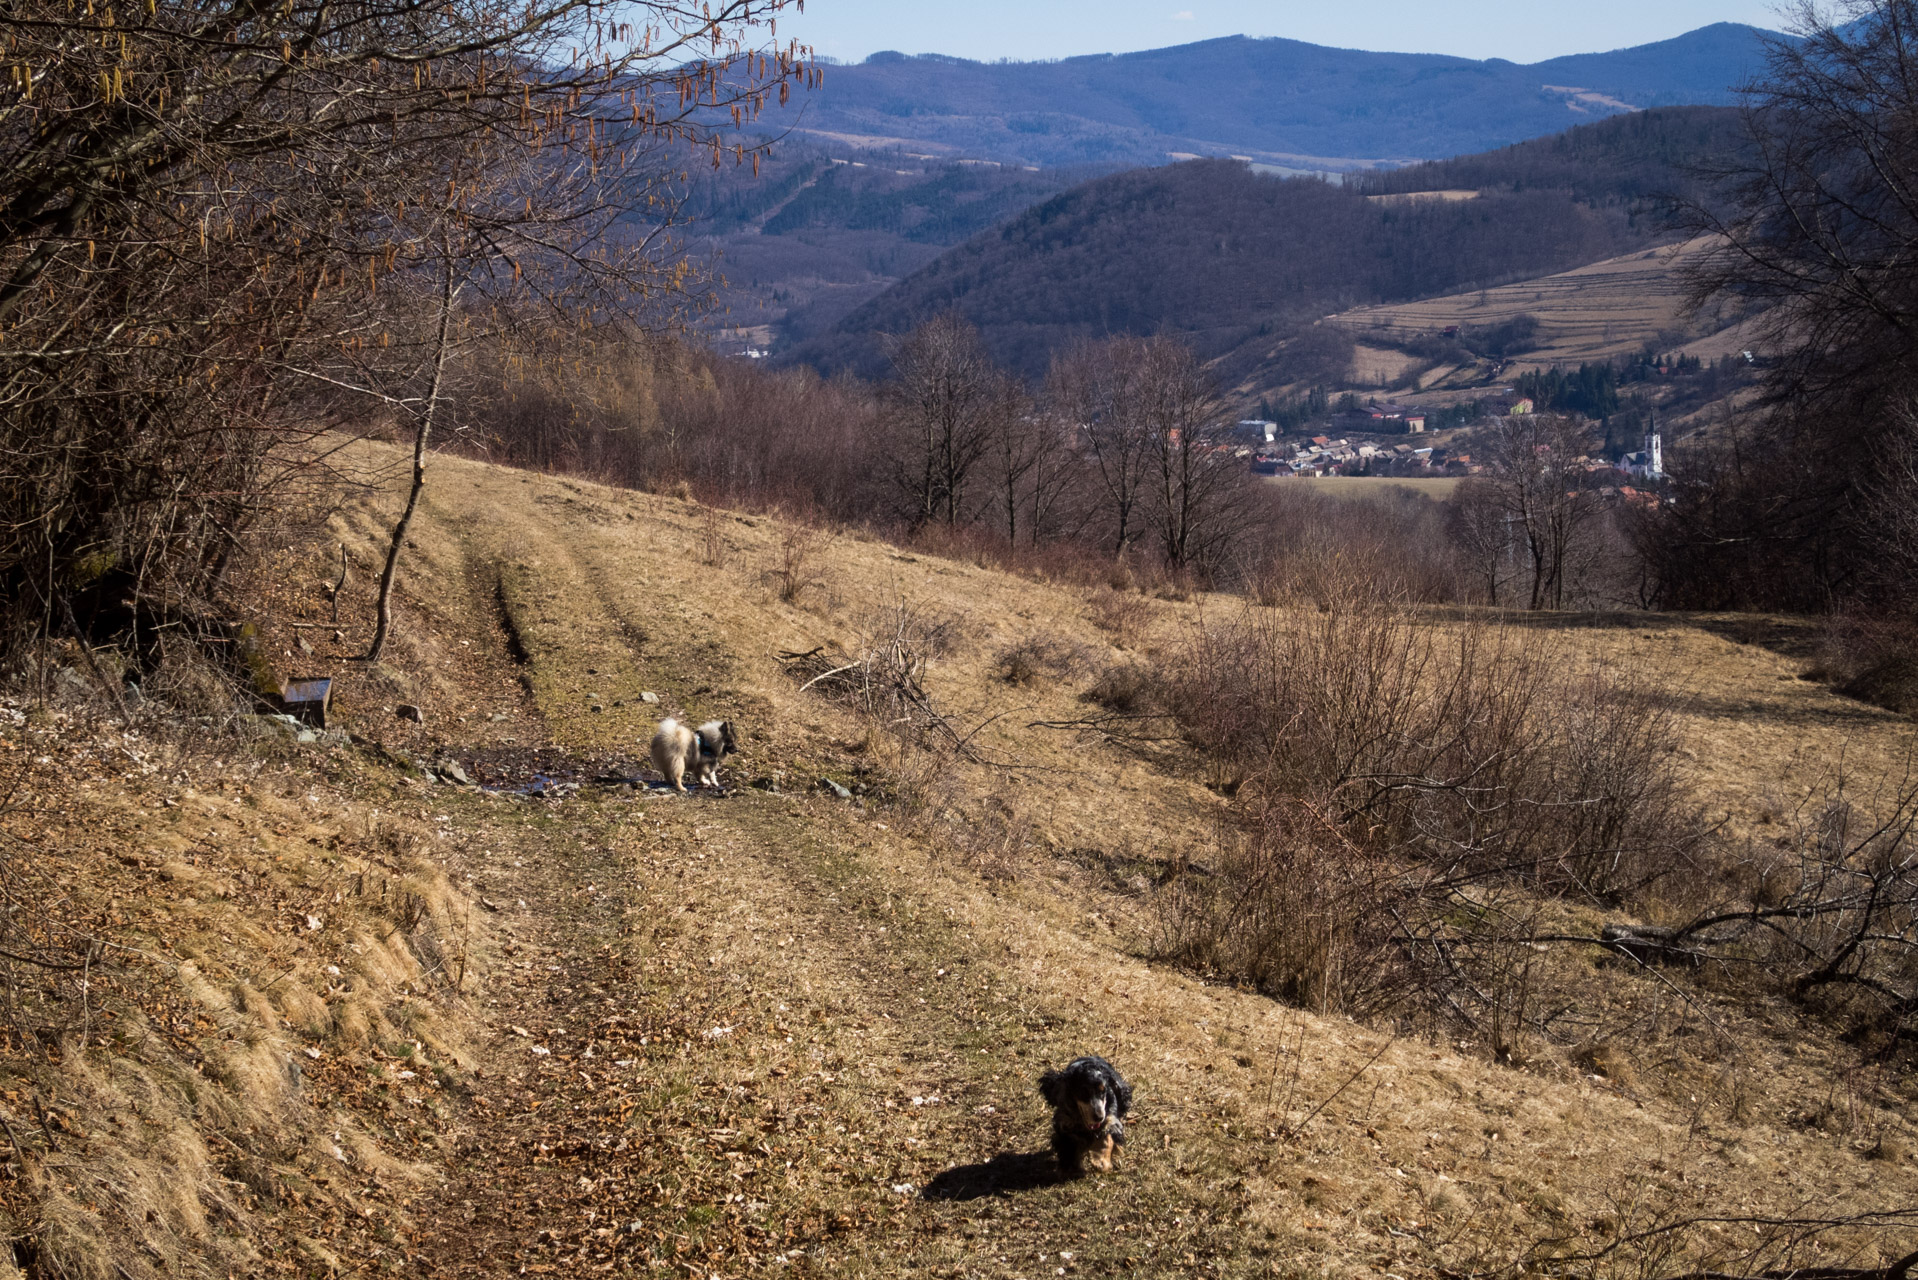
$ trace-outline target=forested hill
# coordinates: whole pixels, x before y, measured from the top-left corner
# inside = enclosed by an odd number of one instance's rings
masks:
[[[1239,155],[1298,168],[1344,168],[1357,161],[1435,158],[1501,146],[1623,111],[1663,105],[1731,103],[1736,88],[1761,68],[1766,32],[1736,24],[1716,24],[1668,41],[1532,64],[1327,48],[1290,40],[1232,37],[1137,53],[1026,63],[982,63],[932,55],[877,54],[859,65],[828,67],[822,87],[804,96],[790,122],[802,135],[1044,166],[1162,164],[1172,154]]]
[[[1582,201],[1600,203],[1643,201],[1670,194],[1689,192],[1696,179],[1694,171],[1702,161],[1729,156],[1744,146],[1743,126],[1738,111],[1720,107],[1688,107],[1633,113],[1490,151],[1355,176],[1347,180],[1367,195],[1448,190],[1513,190],[1544,187],[1561,190]]]
[[[1631,251],[1661,239],[1665,228],[1648,193],[1685,187],[1688,165],[1729,143],[1730,109],[1691,108],[1655,111],[1587,127],[1564,139],[1419,168],[1373,180],[1381,188],[1266,176],[1239,162],[1211,160],[1123,172],[1078,186],[959,246],[846,317],[832,332],[802,345],[792,355],[825,368],[880,369],[878,334],[903,332],[930,315],[955,307],[980,328],[997,359],[1031,376],[1043,371],[1053,351],[1076,338],[1122,332],[1183,334],[1206,356],[1221,356],[1254,339],[1269,340],[1347,307],[1428,296],[1542,276]],[[1469,180],[1475,199],[1407,199],[1392,193],[1442,190]]]

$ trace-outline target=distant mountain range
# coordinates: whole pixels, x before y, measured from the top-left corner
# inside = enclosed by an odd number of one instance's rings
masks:
[[[1568,56],[1534,64],[1335,49],[1282,39],[1226,38],[1143,52],[1039,62],[982,63],[935,55],[876,54],[859,65],[827,66],[822,87],[799,98],[800,109],[767,120],[836,150],[891,150],[926,159],[973,158],[1040,167],[1154,165],[1192,156],[1236,156],[1283,170],[1346,170],[1489,150],[1623,112],[1659,106],[1729,104],[1739,86],[1763,68],[1766,41],[1784,37],[1728,22],[1705,27],[1674,39],[1605,53]]]

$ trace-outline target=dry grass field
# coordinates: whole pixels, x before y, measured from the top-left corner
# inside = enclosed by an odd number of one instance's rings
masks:
[[[557,478],[437,458],[404,572],[398,647],[378,670],[349,661],[367,635],[367,570],[399,500],[391,489],[334,519],[357,569],[336,641],[323,591],[325,551],[292,551],[278,567],[270,653],[341,678],[335,709],[357,745],[133,738],[96,716],[23,710],[0,733],[0,763],[33,799],[0,815],[11,838],[60,861],[76,904],[112,944],[113,1015],[31,1062],[15,1044],[0,1089],[13,1155],[0,1182],[18,1269],[0,1253],[0,1275],[211,1275],[1386,1276],[1675,1273],[1620,1241],[1678,1215],[1826,1217],[1909,1205],[1918,1190],[1908,1085],[1829,1036],[1747,1017],[1594,952],[1555,949],[1540,962],[1605,993],[1583,1045],[1536,1044],[1520,1067],[1495,1064],[1482,1036],[1439,1042],[1317,1014],[1153,962],[1161,885],[1179,859],[1205,860],[1224,807],[1189,750],[1031,727],[1083,717],[1082,693],[1112,664],[1148,662],[1241,604],[1067,588],[869,541]],[[1861,777],[1896,778],[1913,725],[1799,680],[1800,664],[1717,618],[1524,619],[1559,633],[1572,660],[1639,672],[1680,697],[1687,778],[1734,830],[1761,832],[1844,762]],[[803,688],[789,657],[896,633],[905,619],[936,640],[923,687],[968,732],[976,760],[925,773],[853,711]],[[1138,1087],[1132,1140],[1117,1176],[1062,1183],[1050,1174],[1036,1074],[1083,1051],[1109,1055]],[[661,712],[735,719],[746,739],[725,795],[679,796],[633,784]],[[1871,1266],[1895,1241],[1837,1232],[1820,1258]],[[421,769],[454,760],[489,790],[443,784]],[[1013,682],[1004,655],[1034,643],[1048,658]],[[1698,1230],[1733,1253],[1748,1229],[1731,1220]]]
[[[1363,342],[1368,333],[1404,338],[1439,333],[1449,326],[1477,328],[1494,326],[1523,313],[1539,320],[1540,347],[1514,363],[1511,372],[1558,363],[1573,364],[1632,353],[1662,333],[1684,327],[1683,292],[1675,271],[1686,257],[1699,251],[1699,242],[1690,242],[1599,262],[1564,273],[1489,289],[1408,303],[1352,309],[1331,319]],[[1751,346],[1751,334],[1734,326],[1714,335],[1679,344],[1689,353],[1712,359]],[[1373,366],[1361,358],[1354,364],[1354,381],[1366,386]]]
[[[1358,499],[1375,499],[1391,491],[1406,490],[1422,494],[1435,500],[1447,499],[1461,482],[1456,478],[1432,477],[1403,477],[1328,476],[1324,477],[1274,477],[1269,483],[1304,487],[1311,493],[1332,497]]]

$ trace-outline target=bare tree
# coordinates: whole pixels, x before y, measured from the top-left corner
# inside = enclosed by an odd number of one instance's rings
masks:
[[[1114,555],[1122,555],[1144,531],[1142,508],[1149,482],[1152,439],[1146,419],[1138,412],[1139,398],[1135,382],[1144,345],[1141,339],[1117,338],[1082,344],[1053,359],[1044,394],[1050,410],[1080,432],[1101,499],[1100,504]]]
[[[1909,613],[1916,604],[1914,582],[1918,580],[1918,404],[1906,404],[1898,410],[1890,432],[1877,451],[1872,477],[1865,483],[1862,496],[1868,540],[1877,554],[1872,557],[1870,570],[1877,590]]]
[[[795,49],[753,49],[746,42],[787,0],[728,0],[709,7],[655,0],[631,8],[603,0],[455,0],[425,10],[407,0],[374,0],[344,8],[312,0],[265,9],[246,0],[156,0],[129,8],[30,0],[0,16],[14,70],[13,92],[0,106],[0,478],[0,591],[16,634],[76,591],[162,613],[211,591],[250,523],[273,514],[272,490],[314,459],[301,434],[326,425],[315,388],[367,390],[357,371],[435,345],[442,225],[459,227],[463,262],[507,264],[527,295],[562,294],[611,263],[622,285],[574,315],[587,322],[688,291],[682,260],[664,237],[681,147],[716,163],[729,130],[808,72]],[[517,217],[469,199],[476,147],[522,177]]]
[[[1797,39],[1769,43],[1765,76],[1747,91],[1744,112],[1751,146],[1718,172],[1716,197],[1694,201],[1684,211],[1695,230],[1723,238],[1691,273],[1694,299],[1700,303],[1725,295],[1763,305],[1771,348],[1784,354],[1773,391],[1849,408],[1908,378],[1918,332],[1918,284],[1907,266],[1918,249],[1918,83],[1910,70],[1918,58],[1918,0],[1847,0],[1835,5],[1796,0],[1787,9]]]
[[[1687,469],[1711,481],[1677,485],[1666,517],[1652,521],[1662,552],[1665,602],[1685,607],[1823,608],[1874,578],[1875,535],[1858,499],[1899,405],[1918,390],[1918,279],[1909,268],[1918,244],[1918,0],[1794,0],[1786,9],[1793,38],[1769,42],[1765,72],[1745,93],[1743,112],[1748,144],[1720,162],[1707,193],[1681,208],[1686,228],[1713,246],[1689,273],[1694,306],[1730,304],[1758,314],[1767,355],[1767,403],[1744,429],[1716,432],[1714,448],[1697,447]]]
[[[970,516],[966,496],[977,470],[997,441],[1005,441],[1022,409],[1014,386],[990,359],[972,326],[956,313],[947,313],[919,327],[897,343],[891,359],[896,377],[887,389],[890,426],[889,469],[907,518],[915,528],[938,522],[954,527]]]
[[[1498,488],[1489,481],[1474,477],[1463,481],[1447,505],[1450,534],[1484,590],[1486,603],[1496,607],[1501,601],[1501,590],[1511,575],[1511,567],[1516,549],[1511,518]]]
[[[1131,412],[1142,422],[1149,445],[1151,483],[1148,516],[1155,527],[1167,563],[1177,569],[1212,565],[1232,538],[1242,532],[1249,519],[1249,470],[1234,454],[1222,421],[1225,411],[1193,350],[1170,337],[1145,340],[1137,352]]]
[[[1487,471],[1482,492],[1491,499],[1480,520],[1503,522],[1521,543],[1526,558],[1530,609],[1564,607],[1579,556],[1588,549],[1588,536],[1604,508],[1590,485],[1585,465],[1590,444],[1589,429],[1582,421],[1550,415],[1521,415],[1498,420],[1486,445]]]

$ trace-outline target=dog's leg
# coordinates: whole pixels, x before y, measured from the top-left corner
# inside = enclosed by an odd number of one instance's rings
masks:
[[[1086,1155],[1086,1162],[1103,1173],[1112,1171],[1115,1146],[1112,1136],[1108,1133],[1103,1138],[1099,1145],[1088,1151]]]

